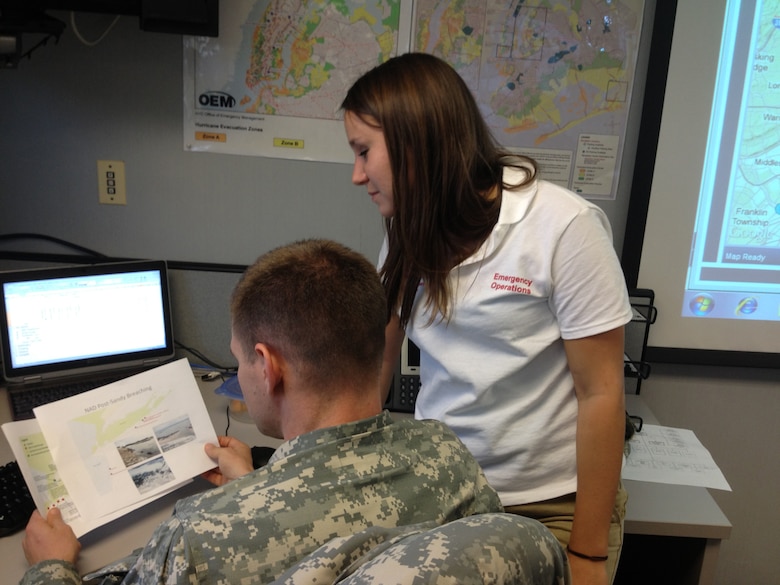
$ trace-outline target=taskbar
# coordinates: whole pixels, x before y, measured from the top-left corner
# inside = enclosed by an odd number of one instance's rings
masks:
[[[780,293],[752,293],[725,291],[686,291],[682,309],[682,317],[749,320],[758,321],[780,321]]]

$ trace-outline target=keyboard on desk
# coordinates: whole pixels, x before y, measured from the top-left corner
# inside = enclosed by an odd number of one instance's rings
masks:
[[[30,516],[36,507],[16,461],[12,461],[0,466],[0,537],[16,532],[25,527]]]
[[[122,375],[115,375],[109,378],[99,378],[84,379],[55,385],[27,387],[8,386],[8,394],[13,420],[22,420],[34,418],[33,409],[44,404],[67,398],[118,380],[129,375],[126,373]]]

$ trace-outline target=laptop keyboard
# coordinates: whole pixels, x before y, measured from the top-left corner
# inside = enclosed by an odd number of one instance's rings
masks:
[[[25,527],[31,514],[36,507],[16,461],[12,461],[0,467],[0,537],[16,532]]]
[[[117,375],[107,379],[106,378],[83,380],[59,384],[55,386],[45,386],[29,388],[9,388],[8,393],[13,419],[18,420],[30,419],[34,417],[33,408],[81,393],[118,380],[129,375],[126,373],[121,375]]]

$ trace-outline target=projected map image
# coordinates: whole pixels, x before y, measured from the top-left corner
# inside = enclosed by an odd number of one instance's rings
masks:
[[[726,251],[725,260],[755,262],[761,264],[770,257],[759,248],[768,248],[774,263],[780,265],[780,258],[776,255],[780,247],[780,0],[762,2],[753,47],[752,63],[743,106],[744,114],[737,144],[737,158],[738,172],[734,173],[726,236],[726,246],[750,246],[752,250]]]
[[[688,317],[780,321],[780,0],[768,0],[751,3],[729,0],[726,9],[702,180],[682,314]]]

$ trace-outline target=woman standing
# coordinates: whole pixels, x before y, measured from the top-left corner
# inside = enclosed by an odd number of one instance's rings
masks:
[[[430,54],[410,53],[392,59],[366,73],[351,87],[343,103],[346,136],[355,154],[352,182],[365,186],[385,219],[386,233],[379,264],[390,307],[383,387],[388,388],[405,333],[421,350],[421,387],[416,404],[416,418],[436,418],[449,424],[477,458],[508,511],[534,517],[545,523],[567,547],[574,584],[607,584],[613,577],[621,546],[625,496],[619,482],[625,424],[623,377],[623,327],[632,314],[622,273],[612,245],[610,226],[602,210],[575,194],[538,178],[533,160],[501,150],[491,135],[467,86],[452,67]]]

